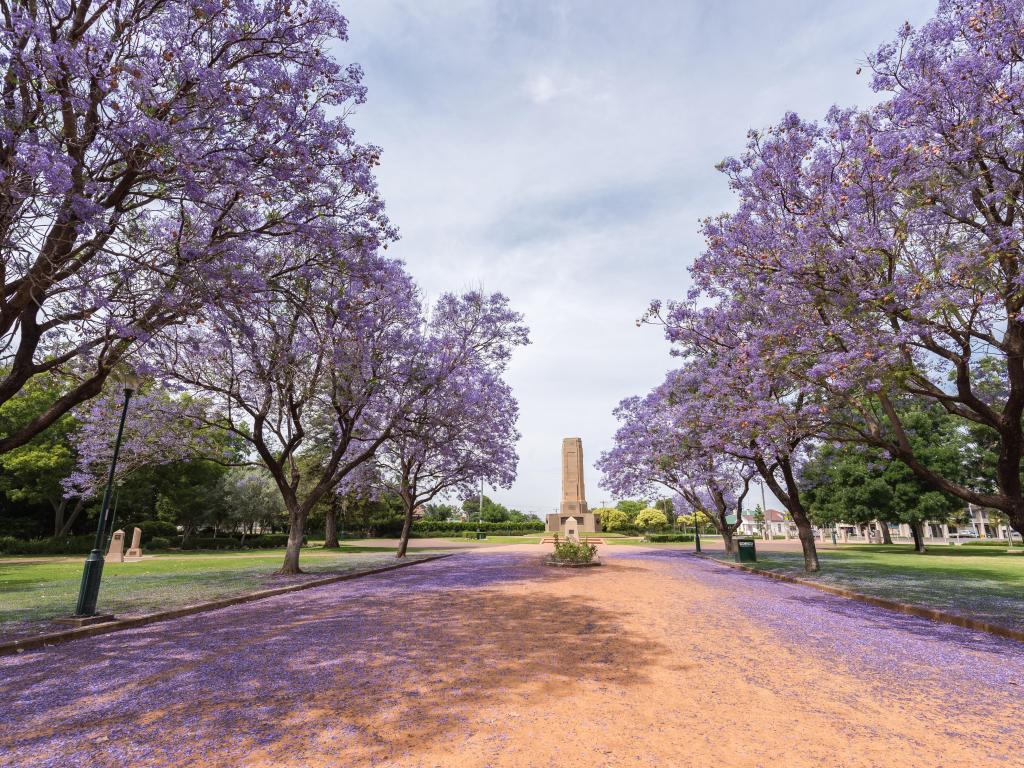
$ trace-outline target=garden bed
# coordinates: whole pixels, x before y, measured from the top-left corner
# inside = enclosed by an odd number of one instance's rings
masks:
[[[602,565],[600,558],[595,556],[592,560],[584,562],[579,562],[558,560],[551,556],[547,556],[543,561],[545,565],[557,567],[576,568],[580,568],[593,567]]]

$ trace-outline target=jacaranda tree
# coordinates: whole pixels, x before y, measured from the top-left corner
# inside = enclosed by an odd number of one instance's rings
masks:
[[[603,474],[602,486],[618,495],[654,495],[660,486],[678,495],[689,509],[706,514],[723,538],[726,550],[734,552],[733,535],[739,525],[742,506],[753,472],[752,464],[706,443],[701,426],[693,422],[687,371],[672,371],[664,382],[644,397],[632,397],[621,402],[614,413],[621,423],[615,435],[613,448],[602,454],[596,465]]]
[[[207,309],[203,321],[175,328],[161,344],[159,366],[166,378],[180,386],[199,393],[211,403],[212,425],[223,425],[251,448],[277,484],[289,516],[289,540],[282,573],[296,573],[307,519],[312,508],[358,466],[370,458],[422,391],[404,383],[421,380],[425,362],[416,344],[422,316],[416,289],[400,263],[372,254],[326,254],[316,270],[306,270],[307,254],[276,249],[278,265],[300,264],[243,300],[223,301]],[[302,461],[304,452],[315,448],[324,454],[315,461]]]
[[[515,398],[501,376],[515,347],[528,343],[528,331],[520,314],[512,310],[505,296],[472,291],[462,295],[447,294],[441,297],[431,312],[419,345],[425,354],[424,382],[412,379],[406,385],[420,391],[409,398],[410,406],[375,455],[376,474],[383,488],[402,499],[404,522],[396,557],[405,557],[415,509],[444,493],[471,495],[481,480],[492,486],[508,488],[515,479],[518,460],[515,446],[519,436],[515,426],[519,410]]]
[[[145,368],[137,352],[164,328],[196,317],[214,298],[255,292],[281,269],[260,241],[297,234],[326,241],[333,249],[370,248],[393,238],[371,175],[379,150],[356,143],[346,119],[347,108],[365,98],[359,68],[339,65],[327,52],[331,41],[346,38],[346,21],[328,0],[256,0],[240,3],[199,0],[130,0],[116,3],[73,0],[66,2],[4,2],[0,19],[0,265],[0,405],[14,397],[34,377],[59,372],[76,381],[33,418],[0,436],[0,453],[21,446],[80,402],[98,394],[111,370],[125,359]]]
[[[706,250],[692,267],[693,289],[687,299],[669,306],[664,316],[678,351],[697,365],[725,407],[723,420],[734,444],[742,434],[751,445],[786,448],[786,440],[826,439],[865,444],[905,463],[930,489],[1003,512],[1018,529],[1024,527],[1021,460],[1024,449],[1024,286],[1021,275],[1021,203],[1024,190],[1024,102],[1021,81],[1024,51],[1024,5],[1018,0],[941,1],[936,16],[918,31],[907,27],[869,58],[874,87],[884,99],[870,110],[833,109],[819,125],[791,114],[767,131],[751,133],[745,154],[721,163],[739,202],[733,212],[705,221]],[[935,405],[962,421],[962,428],[993,460],[991,482],[962,469],[930,462],[906,420],[906,402]],[[773,491],[787,493],[795,453],[780,455]]]

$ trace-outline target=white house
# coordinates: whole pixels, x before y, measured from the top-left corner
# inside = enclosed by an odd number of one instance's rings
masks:
[[[773,509],[765,510],[764,521],[757,521],[753,513],[744,513],[741,517],[741,524],[736,532],[745,536],[753,536],[757,535],[774,538],[791,538],[796,536],[796,528],[783,512]]]

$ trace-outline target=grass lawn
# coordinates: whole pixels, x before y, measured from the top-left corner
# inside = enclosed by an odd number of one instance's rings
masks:
[[[191,552],[158,554],[136,563],[105,563],[97,610],[121,616],[144,614],[285,585],[330,575],[370,569],[394,562],[393,547],[344,546],[339,550],[303,549],[300,566],[308,573],[295,576],[274,575],[283,560],[284,549],[241,552]],[[74,612],[85,557],[42,557],[0,558],[0,641],[59,629],[51,620]],[[410,558],[422,556],[411,552]]]
[[[800,552],[758,552],[757,569],[779,571],[868,594],[970,616],[1017,629],[1024,629],[1024,555],[1007,554],[1004,547],[934,547],[924,554],[916,554],[910,545],[854,545],[835,550],[818,550],[822,569],[818,574],[804,574]],[[718,552],[713,556],[725,558],[724,553]]]

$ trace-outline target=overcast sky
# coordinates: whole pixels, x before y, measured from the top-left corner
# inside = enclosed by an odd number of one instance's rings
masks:
[[[384,148],[379,178],[390,216],[403,235],[392,253],[405,260],[428,298],[446,290],[480,285],[504,292],[526,316],[534,343],[515,358],[508,376],[521,405],[519,479],[511,490],[489,491],[489,495],[513,507],[543,515],[557,507],[560,497],[560,447],[563,436],[583,438],[588,501],[593,507],[610,500],[592,463],[610,445],[616,424],[611,412],[619,400],[658,385],[671,363],[666,342],[655,328],[634,325],[651,299],[683,296],[688,286],[686,267],[700,250],[697,219],[731,208],[726,181],[713,167],[724,157],[742,151],[747,129],[769,126],[791,109],[806,117],[821,117],[830,105],[871,104],[868,75],[855,75],[865,56],[907,20],[917,27],[934,11],[935,0],[603,0],[342,0],[351,40],[338,50],[341,60],[361,63],[370,97],[353,119],[361,139]]]

